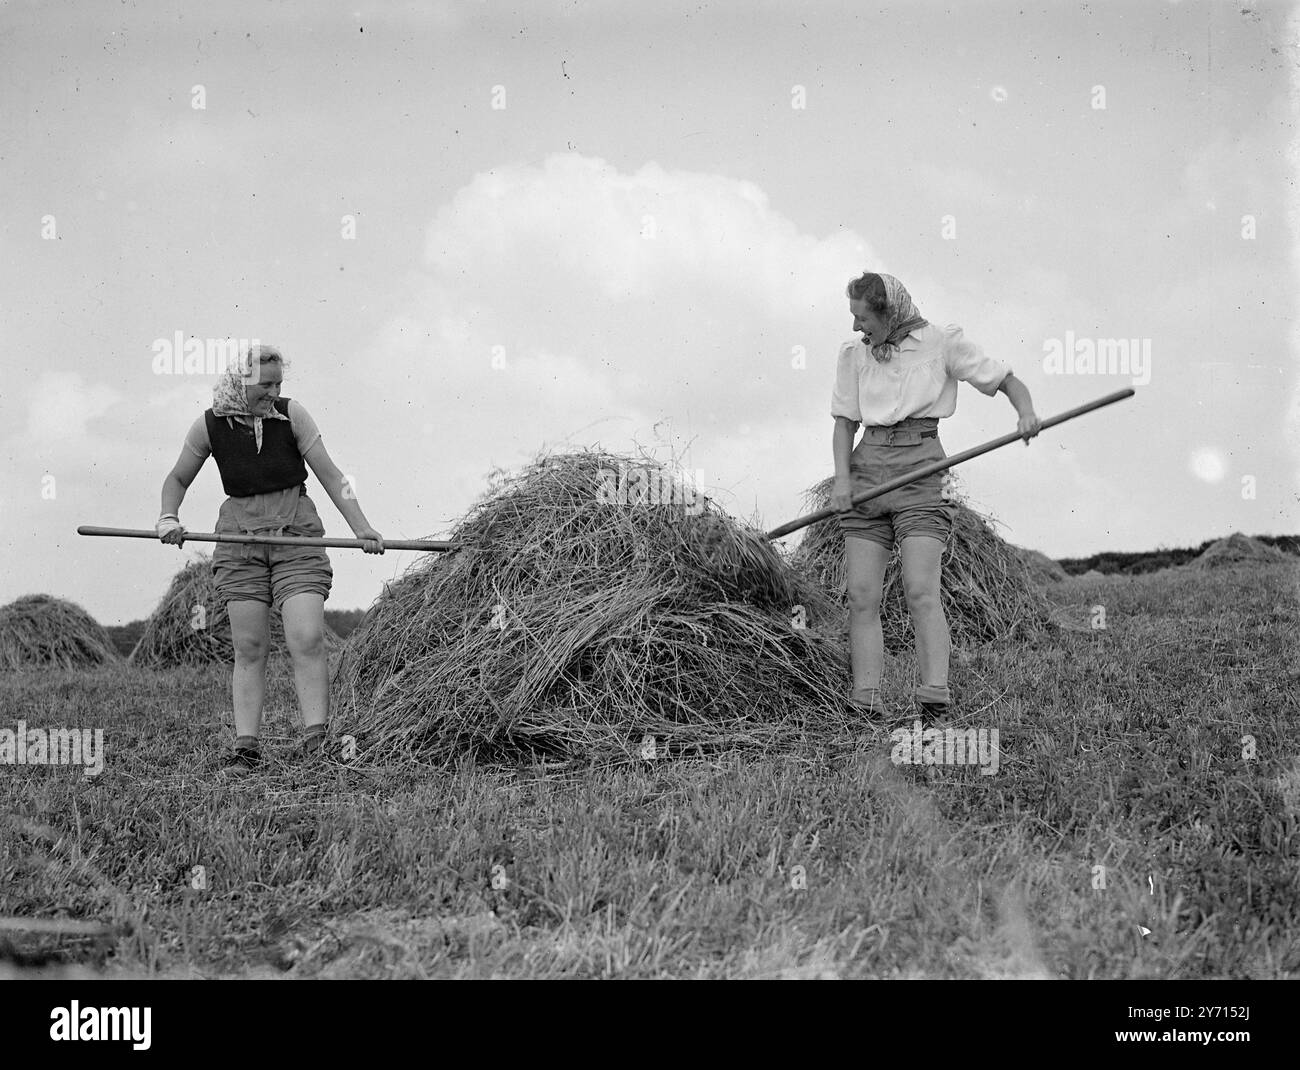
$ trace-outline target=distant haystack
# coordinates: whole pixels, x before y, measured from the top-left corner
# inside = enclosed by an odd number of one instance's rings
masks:
[[[1037,583],[1046,584],[1068,579],[1069,575],[1060,564],[1040,551],[1024,548],[1016,548],[1025,563],[1033,580]]]
[[[940,598],[949,624],[951,640],[957,645],[987,641],[1003,641],[1028,628],[1051,625],[1051,608],[1040,588],[1034,583],[1024,556],[997,534],[988,519],[957,498],[952,499],[956,509],[952,532],[942,557]],[[811,525],[790,559],[795,569],[823,587],[841,605],[845,604],[844,538],[834,517]],[[895,547],[886,568],[882,593],[881,620],[885,647],[892,653],[910,649],[913,641],[910,615],[903,588],[900,551]],[[819,510],[828,506],[833,479],[828,478],[810,489],[805,497],[809,509]]]
[[[1209,569],[1239,565],[1249,565],[1283,563],[1292,560],[1290,556],[1276,548],[1236,531],[1227,538],[1218,540],[1205,549],[1189,566],[1196,569]]]
[[[73,668],[117,663],[121,660],[106,630],[77,604],[43,594],[23,596],[0,609],[0,671],[13,671],[31,668]]]
[[[149,619],[129,659],[132,665],[149,668],[167,668],[185,665],[234,664],[234,650],[227,607],[217,593],[211,557],[200,556],[175,576],[162,600]],[[288,656],[281,614],[277,607],[270,612],[270,656]],[[332,654],[341,650],[343,641],[325,625],[326,649]]]

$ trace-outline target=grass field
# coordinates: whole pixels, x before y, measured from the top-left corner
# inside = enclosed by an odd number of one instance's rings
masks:
[[[108,933],[59,935],[0,927],[0,974],[57,969],[114,976],[411,977],[847,977],[1292,978],[1300,976],[1300,565],[1066,580],[1049,593],[1078,628],[1047,644],[954,651],[951,682],[961,724],[1000,729],[1002,760],[995,776],[969,766],[894,766],[886,731],[869,729],[799,753],[650,762],[607,768],[330,768],[312,771],[278,758],[264,774],[230,785],[214,778],[211,763],[233,740],[227,670],[66,672],[0,674],[0,727],[104,727],[107,766],[91,779],[75,768],[0,765],[0,916],[104,922]],[[286,667],[271,678],[264,737],[269,748],[297,741],[296,707]],[[904,705],[914,680],[912,658],[890,660],[885,682],[893,704]]]

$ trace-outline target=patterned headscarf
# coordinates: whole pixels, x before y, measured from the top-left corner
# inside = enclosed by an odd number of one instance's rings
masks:
[[[260,454],[263,437],[262,422],[264,418],[285,420],[289,418],[273,408],[268,417],[252,416],[248,407],[245,383],[260,381],[260,358],[263,352],[278,353],[272,346],[254,346],[229,366],[213,389],[213,416],[225,416],[229,425],[233,428],[233,415],[251,416],[255,435],[256,452]],[[257,369],[257,378],[253,374],[253,369]]]
[[[897,278],[881,273],[880,277],[885,287],[887,305],[884,318],[888,329],[887,335],[884,341],[871,347],[873,357],[880,363],[888,363],[900,343],[914,330],[927,325],[928,321],[921,316],[907,290]]]

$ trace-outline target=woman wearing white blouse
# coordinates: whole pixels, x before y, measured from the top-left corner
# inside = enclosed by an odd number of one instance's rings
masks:
[[[935,327],[920,315],[903,285],[892,276],[867,272],[848,284],[846,294],[860,340],[847,341],[840,350],[831,412],[835,420],[833,447],[835,474],[830,505],[841,512],[840,526],[844,535],[853,690],[850,702],[871,716],[883,713],[879,692],[883,667],[883,641],[880,612],[884,573],[896,538],[900,545],[904,589],[915,632],[920,681],[916,697],[922,719],[929,721],[947,714],[950,639],[940,597],[941,560],[956,508],[941,496],[942,473],[924,478],[854,508],[851,496],[946,456],[937,434],[938,421],[955,413],[958,380],[969,382],[988,397],[1003,391],[1018,413],[1018,431],[1027,443],[1041,427],[1027,389],[1004,362],[987,356],[955,326]],[[852,441],[860,423],[865,431],[855,450]]]

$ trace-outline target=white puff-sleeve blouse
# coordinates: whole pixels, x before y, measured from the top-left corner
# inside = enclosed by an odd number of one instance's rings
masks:
[[[885,364],[876,361],[861,338],[845,342],[839,352],[831,411],[832,417],[843,417],[868,426],[888,426],[910,417],[948,417],[955,413],[958,381],[969,382],[987,396],[992,396],[1012,369],[1006,362],[986,355],[982,348],[965,339],[961,327],[952,324],[942,328],[929,323],[908,335]]]

